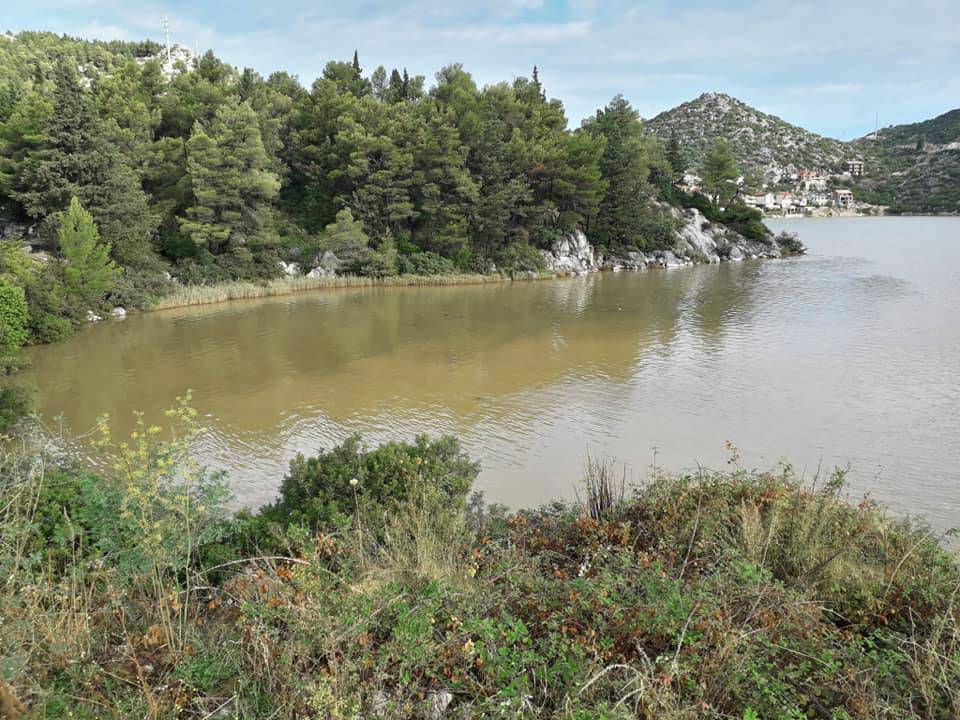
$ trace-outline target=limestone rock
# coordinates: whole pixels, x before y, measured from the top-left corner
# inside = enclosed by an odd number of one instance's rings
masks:
[[[118,306],[113,308],[111,312],[111,316],[118,319],[124,319],[127,315],[127,311],[122,307]]]
[[[442,690],[432,694],[430,697],[429,717],[433,720],[442,720],[448,708],[453,701],[453,694],[446,690]]]
[[[287,277],[293,277],[301,274],[301,268],[299,264],[295,262],[288,263],[283,261],[279,261],[279,265],[284,273]]]
[[[550,249],[542,251],[546,267],[550,272],[581,274],[598,270],[601,264],[592,246],[581,230],[577,230],[564,236],[554,242]]]

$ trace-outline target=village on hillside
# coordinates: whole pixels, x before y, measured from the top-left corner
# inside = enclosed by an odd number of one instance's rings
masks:
[[[841,215],[877,215],[885,213],[885,207],[857,201],[849,185],[856,179],[866,175],[866,165],[863,159],[854,158],[844,161],[840,172],[833,172],[820,168],[799,168],[791,164],[784,167],[772,166],[764,170],[761,188],[748,188],[745,175],[738,178],[737,183],[741,190],[739,198],[746,205],[760,210],[765,216],[816,216],[823,217]],[[702,192],[702,179],[695,174],[686,173],[676,189],[689,193]]]

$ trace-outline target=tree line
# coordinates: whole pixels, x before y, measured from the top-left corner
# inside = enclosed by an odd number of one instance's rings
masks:
[[[30,245],[53,258],[48,263],[25,263],[19,254],[23,238],[0,246],[0,275],[25,291],[31,339],[48,342],[62,336],[93,303],[70,296],[60,231],[67,213],[88,212],[107,255],[92,272],[111,276],[101,301],[133,308],[145,306],[174,282],[195,283],[268,278],[282,273],[280,260],[310,266],[326,249],[336,252],[351,273],[370,274],[536,270],[542,262],[539,250],[564,233],[581,228],[600,249],[662,249],[674,243],[675,223],[653,200],[670,186],[681,151],[665,148],[645,130],[638,114],[621,95],[571,130],[561,101],[548,97],[535,67],[529,76],[481,87],[459,63],[441,68],[431,85],[401,68],[364,71],[356,54],[351,61],[330,61],[309,88],[284,71],[265,78],[249,68],[240,71],[208,53],[165,74],[156,43],[85,42],[42,32],[0,37],[0,217],[7,226],[28,228]]]

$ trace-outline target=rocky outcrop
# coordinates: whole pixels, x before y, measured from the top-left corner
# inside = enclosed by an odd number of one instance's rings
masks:
[[[292,262],[279,261],[279,266],[286,277],[294,277],[303,273],[299,264],[300,263]]]
[[[582,231],[578,230],[567,234],[555,241],[549,249],[542,251],[546,269],[552,272],[560,274],[581,274],[600,269],[602,263],[592,246]]]
[[[662,208],[673,216],[680,225],[676,250],[679,254],[695,262],[703,262],[738,261],[747,258],[780,258],[783,254],[780,245],[772,237],[766,241],[757,241],[748,239],[723,225],[711,223],[698,209],[683,209],[663,204]]]
[[[721,224],[712,223],[697,209],[684,209],[661,202],[658,209],[674,218],[677,225],[677,241],[673,249],[644,252],[629,250],[603,256],[594,250],[583,232],[579,231],[565,235],[542,252],[547,270],[555,274],[580,274],[597,270],[621,271],[654,268],[670,269],[701,263],[737,262],[749,258],[778,258],[786,255],[803,253],[803,247],[795,238],[783,236],[759,241],[751,240]]]
[[[314,267],[307,273],[307,277],[313,278],[322,277],[332,277],[337,275],[342,265],[341,260],[332,252],[328,250],[316,256],[313,263]]]

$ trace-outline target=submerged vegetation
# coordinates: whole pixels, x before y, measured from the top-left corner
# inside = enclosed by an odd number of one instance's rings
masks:
[[[189,454],[197,417],[185,400],[170,413],[173,434],[141,424],[128,440],[114,440],[105,421],[95,440],[96,474],[52,453],[41,429],[28,425],[5,444],[0,466],[0,717],[9,718],[608,718],[954,718],[960,711],[960,566],[928,527],[892,517],[870,501],[846,496],[843,472],[805,483],[787,466],[769,474],[736,470],[675,477],[657,472],[646,484],[627,487],[608,462],[591,461],[582,502],[508,513],[469,494],[478,470],[452,437],[367,448],[356,438],[311,458],[295,458],[275,503],[258,512],[229,513],[224,478],[204,471]]]

